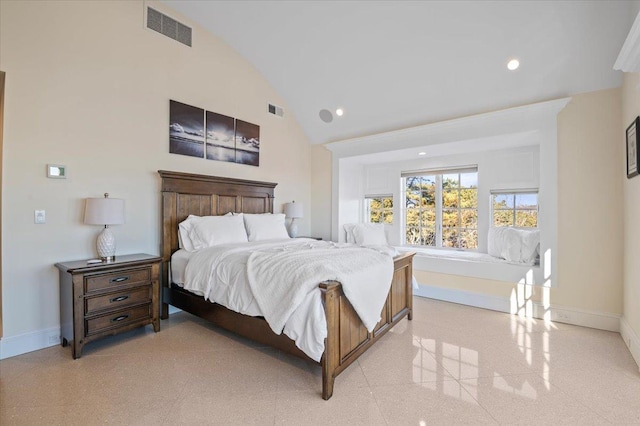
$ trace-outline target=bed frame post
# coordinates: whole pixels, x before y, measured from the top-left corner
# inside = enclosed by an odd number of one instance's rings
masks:
[[[408,311],[407,316],[408,320],[412,320],[413,314],[413,272],[412,267],[413,263],[413,257],[415,253],[411,254],[405,270],[406,270],[405,274],[406,286],[406,304]]]
[[[163,260],[163,264],[161,282],[161,301],[160,318],[164,320],[169,317],[168,310],[168,304],[165,295],[164,287],[170,287],[169,276],[169,271],[170,259],[173,252],[172,247],[177,244],[172,240],[177,238],[175,229],[177,230],[176,210],[177,198],[176,193],[162,191],[162,215],[163,221],[162,225],[161,256]]]
[[[325,401],[332,397],[335,378],[337,369],[340,363],[340,324],[339,320],[340,310],[340,303],[339,292],[341,288],[340,284],[334,281],[323,283],[320,284],[325,310],[327,326],[327,337],[325,340],[325,352],[322,359],[322,396]]]

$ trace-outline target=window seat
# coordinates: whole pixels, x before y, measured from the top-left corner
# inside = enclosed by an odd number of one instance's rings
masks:
[[[510,263],[505,260],[485,253],[471,251],[453,250],[447,250],[432,248],[398,247],[398,251],[415,251],[419,256],[430,257],[441,259],[445,259],[478,262],[501,263]]]
[[[529,284],[543,284],[542,270],[539,265],[514,264],[503,259],[492,256],[486,253],[428,248],[404,246],[397,246],[396,249],[400,252],[415,252],[413,271],[424,271],[481,278],[516,283],[521,282]]]

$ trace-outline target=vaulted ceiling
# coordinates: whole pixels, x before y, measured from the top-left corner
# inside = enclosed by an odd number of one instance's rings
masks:
[[[285,101],[286,114],[294,114],[312,143],[325,143],[521,105],[619,86],[622,72],[611,69],[634,19],[628,1],[225,1],[165,0],[166,4],[197,22],[230,45],[258,69]],[[507,71],[506,64],[511,57],[519,59],[521,66],[515,71]],[[326,108],[334,118],[327,124],[318,114]],[[342,118],[335,114],[336,108],[345,109]]]

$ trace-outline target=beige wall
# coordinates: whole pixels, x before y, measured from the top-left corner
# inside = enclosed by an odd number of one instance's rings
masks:
[[[313,217],[311,223],[312,235],[316,237],[321,237],[325,240],[331,240],[331,226],[332,206],[331,202],[332,180],[331,157],[331,152],[322,145],[313,145],[311,148],[311,176],[312,174],[311,188],[312,194],[311,207],[313,211]]]
[[[629,179],[622,173],[624,193],[624,225],[625,229],[624,248],[624,317],[627,323],[633,330],[636,336],[640,336],[640,218],[640,176]],[[640,73],[626,73],[623,78],[622,99],[622,129],[620,139],[624,141],[626,129],[636,117],[640,115]],[[626,150],[620,154],[619,168],[626,168]]]
[[[159,169],[277,182],[275,209],[281,212],[282,204],[294,199],[304,204],[305,218],[300,221],[300,234],[307,234],[312,220],[309,143],[291,113],[281,118],[266,113],[266,103],[285,104],[257,71],[226,44],[160,4],[149,3],[193,27],[193,49],[143,27],[143,1],[110,1],[0,2],[0,68],[7,73],[5,109],[3,204],[3,311],[6,338],[58,326],[58,277],[54,262],[94,257],[94,243],[100,228],[81,224],[84,198],[100,196],[105,192],[126,200],[126,224],[112,228],[118,242],[118,253],[159,253]],[[261,146],[260,168],[168,154],[169,98],[261,125]],[[67,180],[46,179],[46,163],[65,164],[69,170]],[[47,224],[34,225],[34,209],[46,209]]]
[[[577,95],[558,116],[558,231],[558,288],[551,291],[551,302],[583,309],[616,314],[622,314],[622,239],[623,235],[622,212],[619,206],[623,206],[622,189],[620,183],[620,158],[624,145],[619,138],[621,121],[621,92],[618,88]]]
[[[548,302],[552,305],[567,307],[582,311],[618,315],[622,313],[622,235],[622,210],[610,207],[623,205],[622,189],[620,183],[620,158],[624,147],[620,141],[621,89],[610,89],[575,96],[558,116],[558,230],[558,286],[550,290]],[[448,289],[461,290],[482,295],[509,299],[516,290],[516,283],[480,279],[414,270],[417,280],[422,284]],[[532,301],[541,302],[544,294],[539,287],[533,289],[529,296]],[[331,168],[331,160],[325,160],[325,167]]]

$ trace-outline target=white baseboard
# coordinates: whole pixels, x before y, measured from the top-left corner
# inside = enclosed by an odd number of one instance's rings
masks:
[[[592,311],[552,304],[547,311],[541,303],[534,303],[534,318],[545,318],[546,311],[549,312],[548,316],[551,321],[598,329],[616,332],[620,332],[620,324],[621,316],[615,314]]]
[[[0,340],[0,359],[4,359],[30,352],[61,344],[60,343],[60,327],[54,327],[14,336],[4,337]]]
[[[0,360],[11,357],[61,344],[60,337],[60,327],[53,327],[45,329],[14,336],[4,337],[0,338]],[[182,311],[170,305],[169,310],[169,315]]]
[[[631,327],[624,316],[620,319],[620,332],[624,342],[628,347],[631,354],[635,361],[638,365],[640,371],[640,338],[636,332]]]
[[[540,319],[548,319],[552,321],[611,331],[619,332],[621,320],[619,315],[614,314],[591,311],[551,304],[547,310],[539,301],[531,304],[531,316]],[[420,284],[418,290],[414,291],[414,295],[450,302],[508,313],[512,313],[511,300],[508,298],[477,293],[464,290],[443,288]]]
[[[414,295],[455,303],[508,313],[510,312],[510,301],[505,298],[466,291],[462,290],[436,287],[427,285],[419,284],[418,289],[414,291]]]

